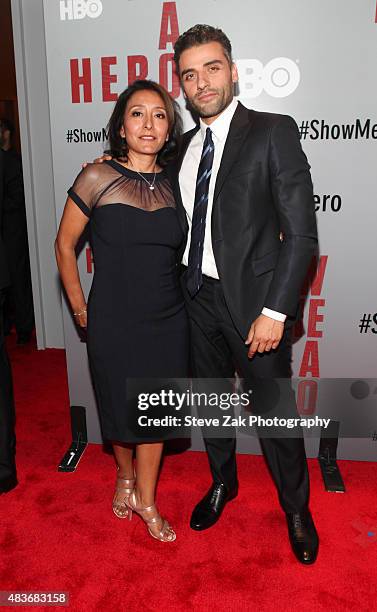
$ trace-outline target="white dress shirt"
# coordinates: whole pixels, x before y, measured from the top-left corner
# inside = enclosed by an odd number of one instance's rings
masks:
[[[183,257],[183,265],[188,266],[189,251],[191,236],[191,227],[194,204],[197,174],[207,127],[211,129],[214,146],[214,156],[211,176],[210,178],[204,242],[203,249],[202,272],[205,275],[215,279],[220,279],[217,269],[212,247],[211,226],[211,219],[215,186],[225,144],[231,121],[238,104],[238,100],[234,99],[217,119],[208,126],[200,118],[200,128],[191,140],[183,160],[179,176],[179,181],[183,204],[186,212],[189,229],[186,247]],[[262,313],[276,320],[284,322],[287,315],[263,307]]]

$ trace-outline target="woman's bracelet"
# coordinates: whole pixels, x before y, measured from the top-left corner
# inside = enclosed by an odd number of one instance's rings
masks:
[[[75,316],[79,316],[83,314],[87,313],[87,309],[85,306],[84,309],[82,311],[78,312],[75,313],[74,311],[73,314]]]

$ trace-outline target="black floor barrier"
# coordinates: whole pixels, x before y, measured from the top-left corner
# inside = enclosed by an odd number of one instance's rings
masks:
[[[326,491],[331,492],[345,492],[345,487],[337,462],[337,449],[339,438],[339,431],[340,423],[336,421],[331,421],[326,431],[326,437],[321,436],[318,458]],[[332,437],[328,437],[329,431]]]
[[[71,420],[72,441],[71,445],[65,454],[58,467],[58,471],[67,472],[74,472],[81,457],[88,443],[87,440],[86,413],[86,409],[81,406],[70,406]]]

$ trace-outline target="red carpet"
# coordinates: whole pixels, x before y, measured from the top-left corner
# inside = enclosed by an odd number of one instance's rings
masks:
[[[57,473],[56,466],[70,443],[70,429],[64,352],[60,350],[37,351],[33,348],[15,348],[13,335],[9,343],[14,375],[18,419],[17,423],[19,486],[9,494],[0,496],[0,590],[66,591],[70,593],[70,610],[132,611],[180,610],[210,611],[276,610],[371,610],[376,608],[377,596],[377,464],[341,461],[340,465],[348,490],[346,494],[329,494],[324,491],[317,461],[310,460],[312,490],[311,507],[322,540],[317,564],[306,567],[297,563],[289,547],[284,517],[279,508],[274,490],[262,458],[241,455],[238,462],[241,487],[239,497],[229,504],[220,522],[209,531],[198,533],[191,531],[188,525],[191,510],[209,484],[206,455],[192,452],[166,458],[158,493],[159,505],[177,531],[177,541],[171,544],[160,543],[149,537],[141,520],[136,515],[131,522],[117,519],[111,511],[114,477],[114,460],[97,445],[90,444],[74,474]]]

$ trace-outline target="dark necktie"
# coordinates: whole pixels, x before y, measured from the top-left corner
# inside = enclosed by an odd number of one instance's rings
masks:
[[[211,129],[207,128],[197,175],[194,205],[191,230],[191,237],[186,278],[186,286],[192,298],[199,290],[202,284],[202,262],[207,210],[209,185],[213,162],[214,154],[214,145],[212,139]]]

